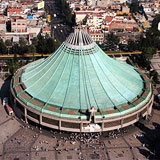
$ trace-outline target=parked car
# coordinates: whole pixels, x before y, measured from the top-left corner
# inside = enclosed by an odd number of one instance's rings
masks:
[[[13,116],[13,114],[14,114],[12,109],[7,103],[6,108],[7,111],[9,116]]]

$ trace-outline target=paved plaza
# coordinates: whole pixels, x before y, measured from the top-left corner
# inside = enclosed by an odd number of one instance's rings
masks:
[[[159,55],[154,57],[151,59],[151,65],[154,70],[156,70],[159,76],[160,79],[160,59]]]
[[[160,134],[160,110],[159,105],[155,103],[152,116],[149,121],[142,120],[134,126],[131,126],[121,130],[122,131],[107,132],[103,133],[85,134],[59,132],[52,130],[41,128],[21,122],[18,118],[8,116],[2,104],[0,106],[0,160],[76,160],[80,159],[91,160],[135,160],[156,159],[160,159],[159,146]],[[6,81],[4,84],[1,79],[0,83],[2,87],[1,90],[1,98],[8,95],[7,89],[9,82]],[[153,92],[156,94],[157,92]]]

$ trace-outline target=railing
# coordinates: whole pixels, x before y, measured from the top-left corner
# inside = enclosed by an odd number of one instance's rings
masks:
[[[28,58],[35,57],[47,57],[51,55],[52,54],[39,54],[35,53],[37,54],[32,55],[34,54],[30,54],[18,55],[17,53],[16,57],[21,58],[25,58],[30,57]],[[108,55],[121,55],[136,54],[140,54],[143,53],[139,51],[135,52],[110,52],[106,51],[104,52]],[[11,55],[0,55],[0,58],[13,58],[14,56],[14,54],[9,54]],[[158,52],[160,52],[159,50]]]

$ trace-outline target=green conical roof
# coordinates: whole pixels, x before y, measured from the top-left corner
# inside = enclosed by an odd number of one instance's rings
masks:
[[[80,30],[81,31],[76,31],[70,35],[62,45],[58,48],[56,52],[46,59],[42,59],[33,63],[26,67],[25,71],[22,75],[22,82],[24,83],[26,92],[33,97],[45,103],[65,108],[80,109],[87,109],[93,106],[100,109],[110,107],[112,107],[127,103],[131,101],[139,95],[142,90],[143,86],[143,81],[138,73],[135,68],[123,62],[118,61],[111,58],[106,55],[90,37],[88,34]]]

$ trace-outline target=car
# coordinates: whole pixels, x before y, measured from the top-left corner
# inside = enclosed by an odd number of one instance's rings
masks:
[[[62,30],[59,31],[64,32]]]
[[[8,104],[5,106],[9,116],[13,116],[13,110]]]
[[[4,97],[3,100],[3,106],[6,106],[8,103],[8,97]]]
[[[56,29],[56,26],[54,26],[54,29]]]

